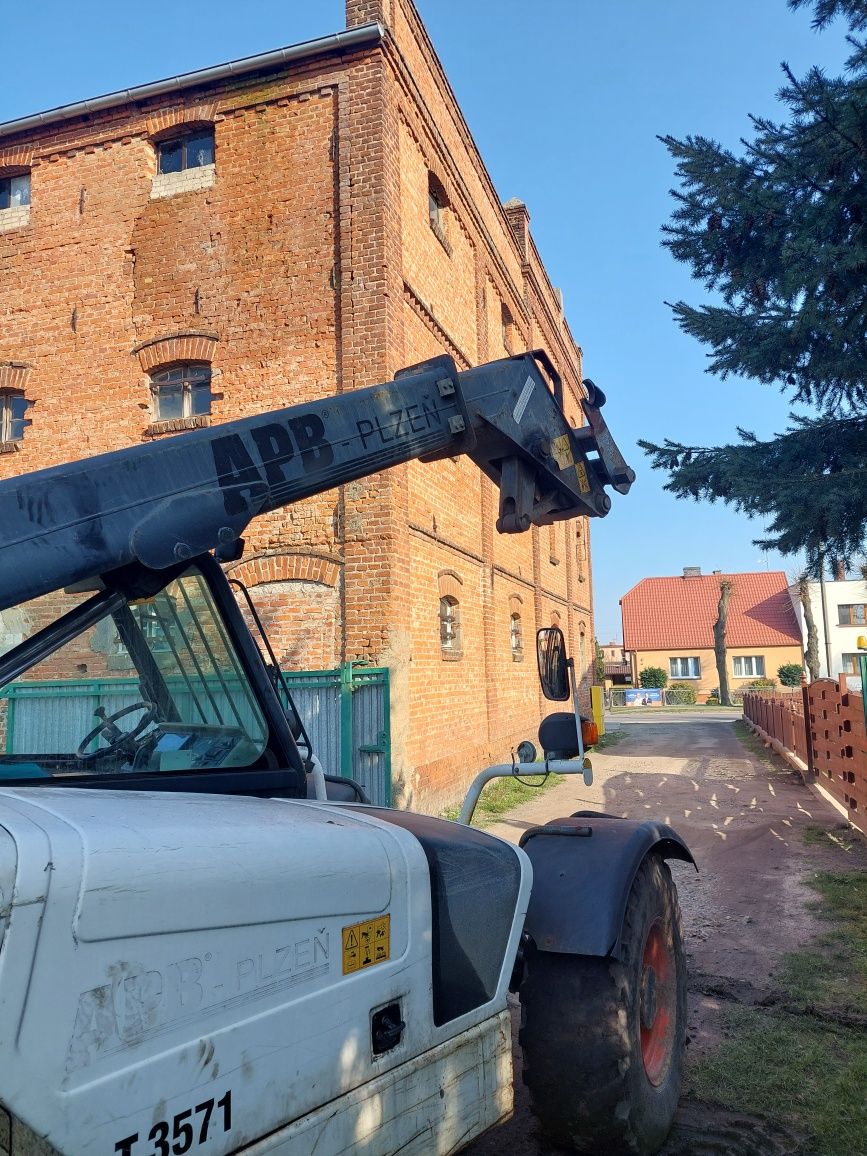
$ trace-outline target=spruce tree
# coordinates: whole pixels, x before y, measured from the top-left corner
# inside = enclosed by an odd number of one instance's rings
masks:
[[[829,78],[817,67],[800,80],[783,64],[786,83],[779,96],[789,113],[783,123],[752,116],[753,135],[738,154],[705,137],[661,138],[675,159],[680,188],[673,191],[676,205],[662,242],[717,299],[697,307],[680,301],[671,307],[679,327],[709,347],[709,370],[723,378],[734,373],[780,389],[793,404],[810,408],[809,416],[791,414],[788,428],[768,441],[759,440],[747,429],[737,428],[739,441],[719,446],[691,446],[667,440],[661,445],[640,441],[655,466],[671,473],[666,488],[680,497],[722,501],[752,516],[769,519],[768,534],[757,543],[789,555],[803,550],[814,567],[823,555],[849,559],[864,551],[867,522],[867,43],[861,36],[867,28],[867,0],[789,0],[790,8],[814,7],[814,25],[821,30],[838,16],[848,21],[851,52],[843,77]]]

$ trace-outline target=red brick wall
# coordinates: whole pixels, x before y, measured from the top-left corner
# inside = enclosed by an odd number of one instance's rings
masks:
[[[186,355],[212,362],[213,423],[386,380],[401,366],[446,351],[463,366],[541,345],[550,353],[564,378],[570,418],[577,423],[581,360],[530,236],[527,209],[501,206],[411,0],[348,0],[347,25],[378,19],[391,28],[384,45],[326,57],[56,124],[19,140],[0,140],[0,163],[33,166],[30,224],[0,234],[0,371],[21,381],[33,405],[21,452],[0,455],[0,477],[170,434],[153,431],[148,372]],[[593,637],[586,527],[568,524],[503,539],[494,533],[497,493],[469,462],[446,460],[430,467],[415,463],[370,477],[259,520],[250,530],[245,561],[233,571],[251,586],[283,662],[301,668],[360,658],[392,667],[392,751],[397,801],[433,809],[458,794],[482,763],[507,757],[511,744],[534,733],[548,705],[540,698],[535,673],[534,631],[558,616],[578,658],[582,622],[589,670]],[[153,199],[154,137],[178,124],[205,122],[215,126],[215,177],[210,186]],[[443,658],[438,621],[441,575],[448,570],[460,577],[463,650],[457,662]],[[435,233],[428,220],[428,176],[432,173],[445,198],[443,234]],[[519,606],[524,642],[523,662],[513,660],[508,620]]]

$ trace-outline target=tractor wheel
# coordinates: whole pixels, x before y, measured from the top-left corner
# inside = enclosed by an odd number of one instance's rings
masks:
[[[686,974],[679,905],[669,869],[661,858],[651,854],[640,867],[629,894],[621,941],[621,960],[541,952],[530,946],[521,987],[522,1022],[520,1040],[523,1052],[524,1076],[539,1123],[551,1141],[575,1151],[613,1156],[652,1156],[662,1145],[671,1125],[679,1099],[686,1017]]]

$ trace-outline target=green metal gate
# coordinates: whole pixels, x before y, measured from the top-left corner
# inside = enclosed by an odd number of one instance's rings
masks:
[[[284,672],[289,689],[326,774],[337,774],[355,779],[364,789],[373,804],[390,807],[392,799],[390,721],[390,686],[388,669],[346,663],[333,670],[294,672]]]
[[[374,804],[388,807],[391,803],[390,690],[388,669],[344,664],[335,670],[284,672],[287,684],[325,772],[356,779]],[[93,712],[101,705],[110,713],[141,699],[138,681],[132,678],[17,681],[0,690],[0,738],[5,734],[4,750],[10,754],[35,754],[70,748],[67,736],[74,736],[76,743],[93,727]]]

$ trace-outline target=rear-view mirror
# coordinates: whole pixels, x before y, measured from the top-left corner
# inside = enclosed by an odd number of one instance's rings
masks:
[[[569,662],[564,635],[558,626],[540,629],[537,633],[537,656],[539,676],[543,694],[547,699],[555,701],[566,701],[570,696]]]

